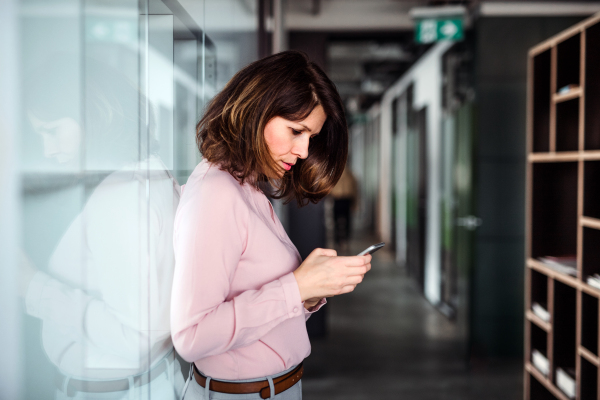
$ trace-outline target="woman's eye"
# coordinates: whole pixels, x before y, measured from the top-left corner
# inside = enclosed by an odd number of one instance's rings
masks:
[[[292,131],[294,135],[300,135],[301,133],[301,132],[292,128]]]

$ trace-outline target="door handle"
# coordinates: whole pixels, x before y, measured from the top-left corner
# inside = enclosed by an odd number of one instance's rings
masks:
[[[457,226],[465,227],[467,229],[472,231],[476,229],[477,229],[477,227],[481,226],[483,222],[481,218],[471,215],[469,215],[469,216],[457,218],[456,223]]]

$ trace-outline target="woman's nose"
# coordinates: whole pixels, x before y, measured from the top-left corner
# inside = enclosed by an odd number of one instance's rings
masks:
[[[310,136],[306,135],[302,135],[302,138],[297,141],[296,142],[292,152],[294,154],[299,158],[302,159],[306,159],[308,155],[308,149],[310,140]]]

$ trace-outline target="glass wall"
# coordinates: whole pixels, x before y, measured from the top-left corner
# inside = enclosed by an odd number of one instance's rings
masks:
[[[1,381],[0,399],[7,393],[22,399],[84,398],[177,399],[183,386],[185,368],[174,353],[169,330],[171,281],[173,273],[172,225],[181,187],[200,159],[195,140],[195,126],[206,104],[240,67],[256,59],[256,37],[258,8],[255,1],[97,0],[10,0],[16,59],[12,74],[17,102],[11,130],[2,127],[2,152],[13,155],[2,167],[2,175],[15,177],[14,202],[7,191],[0,192],[2,204],[9,208],[5,215],[14,217],[10,228],[16,238],[11,252],[0,253],[2,266],[0,280],[9,281],[15,295],[3,296],[2,319],[10,319],[9,337],[15,338],[13,353],[20,363],[13,363],[11,382]],[[224,15],[229,15],[226,27],[213,25]],[[236,46],[246,49],[232,61]],[[210,31],[215,31],[218,41],[212,38]],[[10,236],[2,229],[2,238]]]

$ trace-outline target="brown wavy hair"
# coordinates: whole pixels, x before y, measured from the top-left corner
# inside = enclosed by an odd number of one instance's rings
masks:
[[[219,165],[220,169],[228,172],[241,183],[247,182],[258,188],[260,182],[268,180],[275,189],[274,198],[283,198],[288,202],[295,198],[300,205],[317,202],[329,193],[341,176],[346,162],[348,151],[348,130],[343,105],[335,86],[319,66],[309,60],[305,53],[295,51],[285,51],[254,62],[239,71],[210,103],[203,117],[196,126],[196,139],[200,152],[207,161]],[[318,104],[322,106],[327,118],[319,134],[310,140],[307,159],[298,159],[294,167],[277,180],[269,179],[268,176],[277,176],[277,167],[271,156],[264,137],[264,126],[272,119],[278,116],[291,121],[300,121],[306,118]]]

